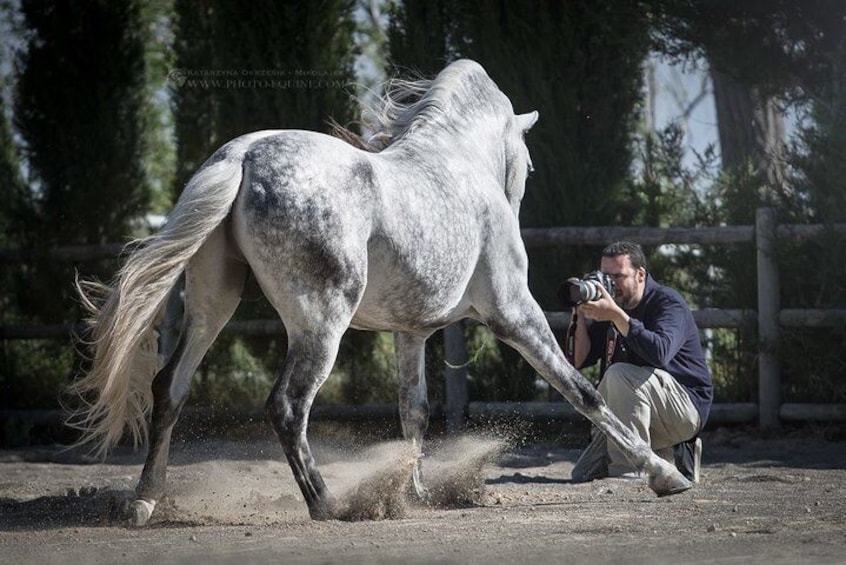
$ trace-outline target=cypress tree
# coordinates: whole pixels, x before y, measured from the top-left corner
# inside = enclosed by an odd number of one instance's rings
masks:
[[[129,220],[144,211],[148,196],[140,159],[143,138],[138,124],[143,92],[143,37],[140,31],[138,6],[131,0],[89,2],[84,4],[62,1],[25,0],[21,5],[31,35],[17,87],[15,123],[24,141],[24,156],[31,172],[42,224],[36,236],[39,241],[53,244],[84,243],[91,244],[115,241],[126,233]]]
[[[5,282],[14,303],[6,313],[19,322],[65,323],[77,317],[73,292],[74,266],[55,262],[47,253],[52,246],[110,243],[123,240],[134,220],[147,210],[149,192],[142,160],[146,145],[139,114],[144,103],[144,28],[140,25],[138,5],[132,0],[74,2],[62,0],[24,0],[20,3],[21,27],[27,44],[18,60],[14,99],[13,124],[23,143],[20,155],[26,182],[17,182],[18,168],[6,127],[2,130],[2,179],[7,217],[7,243],[35,252],[34,257],[8,271]],[[72,370],[72,350],[66,342],[29,340],[7,344],[3,349],[2,372],[3,405],[21,407],[55,407],[57,392]],[[114,265],[84,265],[85,274],[108,278]]]
[[[179,171],[177,192],[210,153],[220,145],[239,135],[262,129],[305,129],[328,132],[326,121],[330,116],[342,124],[353,120],[356,110],[352,101],[350,86],[354,83],[352,37],[355,27],[351,14],[353,3],[348,0],[325,0],[318,2],[273,1],[267,0],[245,4],[230,0],[195,2],[177,0],[176,66],[169,77],[174,103]]]
[[[56,245],[111,243],[123,239],[130,228],[130,221],[145,212],[150,197],[141,160],[145,148],[139,120],[144,90],[144,42],[137,5],[133,0],[95,1],[79,4],[68,1],[25,0],[20,4],[29,38],[21,63],[16,89],[14,123],[23,140],[23,156],[28,172],[32,222],[21,236],[20,246],[43,250]],[[45,259],[36,264],[20,291],[25,310],[46,320],[60,321],[69,318],[72,272]]]
[[[7,247],[16,245],[19,238],[17,232],[24,220],[22,216],[25,199],[24,187],[20,172],[20,165],[18,152],[13,140],[11,128],[6,113],[5,102],[0,96],[0,200],[6,204],[0,208],[0,246]]]
[[[452,32],[457,22],[456,3],[449,0],[406,0],[391,7],[388,31],[388,61],[398,70],[402,69],[425,76],[434,76],[451,60],[454,50],[451,44]]]
[[[302,129],[327,132],[329,117],[344,125],[353,122],[358,115],[352,96],[355,24],[352,18],[354,3],[350,0],[325,0],[310,2],[262,0],[248,4],[230,0],[176,1],[175,68],[170,72],[169,83],[173,98],[178,167],[175,190],[177,194],[205,159],[219,146],[237,136],[260,129]],[[234,373],[250,373],[244,367],[252,362],[244,356],[244,345],[249,353],[262,362],[267,372],[275,373],[284,355],[285,343],[276,337],[234,337],[225,333],[218,340],[200,368],[200,401],[213,401],[216,375],[228,379]],[[357,375],[371,372],[367,362],[376,343],[373,334],[349,332],[342,344],[338,365],[352,383]],[[236,315],[243,319],[278,318],[255,285],[246,290],[245,299]],[[367,387],[353,383],[344,399],[355,402],[369,400]],[[259,383],[255,393],[263,394],[263,385]]]

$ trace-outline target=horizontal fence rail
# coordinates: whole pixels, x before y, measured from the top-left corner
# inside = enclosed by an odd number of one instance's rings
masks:
[[[777,225],[774,209],[758,209],[755,225],[688,228],[620,227],[581,227],[523,228],[521,232],[526,247],[530,249],[579,245],[603,246],[613,240],[628,240],[647,245],[673,244],[708,245],[753,244],[757,250],[759,297],[757,310],[722,309],[712,308],[693,311],[694,319],[700,328],[741,328],[757,330],[760,344],[759,357],[759,397],[757,403],[714,405],[711,417],[712,423],[753,422],[765,428],[777,427],[780,422],[816,420],[823,421],[846,421],[846,404],[782,404],[780,398],[781,384],[777,346],[781,328],[818,327],[838,327],[846,324],[846,309],[781,309],[778,300],[779,277],[774,251],[778,239],[807,240],[827,231],[846,234],[846,224]],[[467,355],[463,331],[458,324],[445,329],[446,377],[446,401],[443,411],[450,429],[461,429],[466,420],[484,416],[506,415],[530,418],[581,418],[568,403],[495,403],[469,401],[466,364]],[[131,249],[134,243],[56,247],[40,251],[0,249],[0,263],[21,263],[46,258],[52,261],[72,263],[111,259]],[[0,325],[0,340],[66,339],[82,330],[82,324],[33,325],[29,324]],[[245,335],[278,335],[285,330],[280,320],[235,320],[226,325],[224,331]],[[319,412],[325,417],[394,413],[390,407],[322,407]],[[545,312],[552,329],[566,329],[570,319],[569,312]]]
[[[79,335],[83,328],[84,324],[59,324],[49,325],[27,324],[0,325],[0,341],[47,339],[66,339],[73,335]],[[780,311],[778,317],[780,326],[793,328],[804,327],[835,327],[846,325],[846,309],[786,309]],[[729,328],[742,328],[753,329],[757,323],[757,312],[753,310],[729,309],[713,309],[692,310],[694,319],[700,329]],[[280,320],[266,319],[256,320],[232,320],[224,328],[224,332],[240,335],[259,336],[278,336],[286,330]],[[567,328],[570,320],[570,312],[546,311],[546,316],[551,328],[558,330]]]

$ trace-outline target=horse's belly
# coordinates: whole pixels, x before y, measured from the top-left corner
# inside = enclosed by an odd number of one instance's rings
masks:
[[[362,301],[351,322],[350,326],[357,329],[379,331],[422,331],[438,329],[467,316],[468,307],[462,301],[451,308],[433,308],[409,303],[401,304],[397,301],[388,300],[378,303],[372,303],[368,301]]]
[[[442,327],[465,316],[470,304],[466,296],[466,288],[471,276],[473,262],[465,252],[462,260],[425,262],[409,261],[398,261],[396,257],[383,260],[374,259],[372,255],[368,265],[367,285],[352,322],[355,328],[388,331],[407,331]]]

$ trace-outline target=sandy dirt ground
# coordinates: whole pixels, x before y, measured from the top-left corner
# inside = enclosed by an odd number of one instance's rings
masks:
[[[302,563],[355,565],[369,563],[743,563],[846,563],[846,442],[828,440],[818,431],[803,430],[767,437],[748,432],[719,430],[706,434],[702,482],[688,493],[659,499],[642,482],[609,479],[583,484],[570,483],[570,472],[580,450],[548,442],[505,441],[478,434],[436,439],[427,448],[423,469],[435,503],[427,507],[406,500],[410,456],[403,444],[352,442],[330,436],[313,440],[317,460],[345,520],[311,521],[279,447],[269,438],[175,442],[169,469],[169,500],[161,504],[148,528],[127,528],[121,514],[140,474],[142,456],[124,450],[97,464],[56,446],[0,451],[0,564],[71,563]]]

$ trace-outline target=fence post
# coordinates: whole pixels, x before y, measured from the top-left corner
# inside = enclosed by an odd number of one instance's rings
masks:
[[[467,354],[464,333],[464,323],[460,321],[446,327],[443,331],[445,367],[445,406],[447,430],[452,433],[458,432],[464,429],[469,397],[467,377]]]
[[[759,208],[756,212],[756,232],[758,309],[759,387],[759,427],[764,428],[776,428],[780,426],[779,416],[781,397],[780,366],[778,356],[778,346],[780,339],[779,314],[780,309],[778,268],[775,257],[776,249],[776,229],[777,225],[776,210],[772,208]]]

